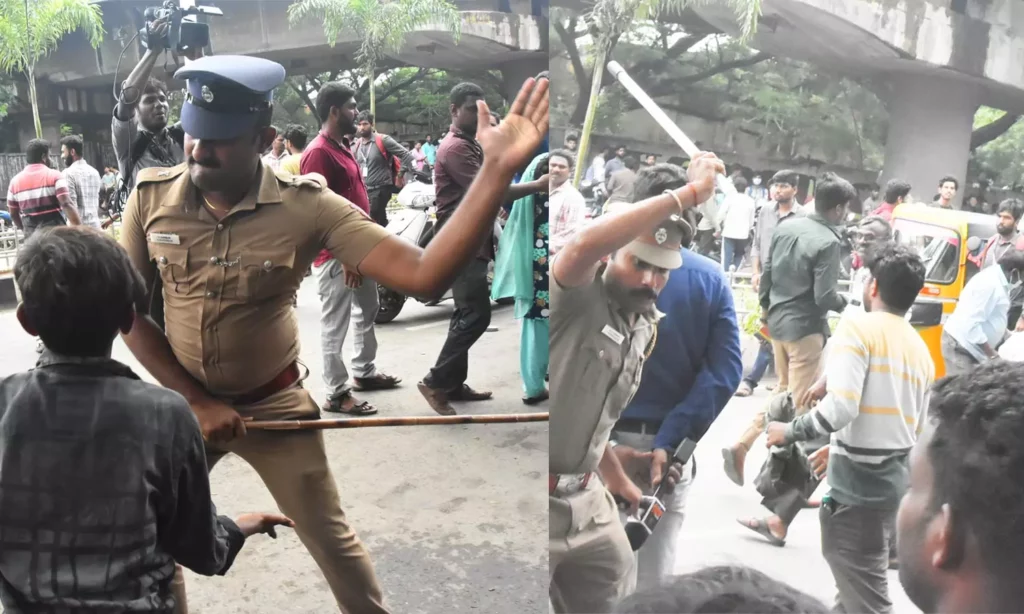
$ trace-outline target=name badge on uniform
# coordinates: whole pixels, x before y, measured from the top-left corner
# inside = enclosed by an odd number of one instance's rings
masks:
[[[609,325],[605,325],[601,333],[610,339],[617,344],[621,344],[625,339],[624,335],[617,331]]]
[[[170,233],[149,233],[147,238],[149,242],[156,244],[175,245],[181,245],[180,237],[176,234]]]
[[[361,168],[362,172],[362,177],[365,179],[367,177],[368,173],[367,167],[366,166],[362,166]]]

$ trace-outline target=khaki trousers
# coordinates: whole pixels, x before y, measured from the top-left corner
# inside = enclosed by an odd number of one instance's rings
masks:
[[[260,476],[283,513],[295,522],[295,531],[323,573],[342,612],[349,614],[387,614],[380,587],[367,551],[348,522],[342,509],[336,484],[327,461],[322,431],[254,431],[221,447],[208,444],[207,453],[210,470],[228,453],[236,454],[246,461]],[[319,409],[308,392],[298,384],[254,405],[235,408],[245,418],[251,417],[257,420],[311,418],[319,415]]]
[[[796,405],[797,415],[802,415],[808,409],[799,405],[798,400],[814,383],[820,374],[825,338],[823,334],[812,334],[792,342],[772,340],[776,372],[779,378],[779,383],[775,393],[790,392]],[[740,439],[740,443],[749,449],[764,430],[765,426],[765,410],[760,410]]]
[[[605,614],[613,611],[618,602],[635,589],[634,555],[618,517],[618,513],[613,497],[601,483],[595,479],[583,491],[565,497],[549,496],[549,609],[560,614]]]

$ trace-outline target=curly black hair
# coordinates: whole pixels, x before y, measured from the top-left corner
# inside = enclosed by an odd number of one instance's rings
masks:
[[[976,539],[983,566],[996,577],[1006,578],[1024,568],[1024,363],[995,360],[983,364],[968,372],[944,378],[935,383],[931,394],[930,413],[935,431],[927,450],[934,472],[932,507],[937,510],[944,504],[949,504],[954,519]]]
[[[907,246],[893,242],[886,242],[872,249],[866,256],[866,265],[872,276],[876,281],[880,298],[891,309],[906,311],[910,309],[924,286],[926,273],[924,264],[917,252]]]
[[[722,565],[707,567],[699,571],[674,577],[658,587],[637,592],[623,600],[615,611],[619,614],[652,614],[669,612],[683,614],[715,613],[720,614],[740,613],[777,614],[815,614],[829,612],[828,608],[816,599],[755,569],[741,566]]]

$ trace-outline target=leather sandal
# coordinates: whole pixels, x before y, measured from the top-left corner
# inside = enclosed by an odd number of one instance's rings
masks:
[[[373,375],[368,377],[354,377],[352,389],[358,391],[373,391],[394,389],[401,383],[402,379],[380,372],[378,372]]]

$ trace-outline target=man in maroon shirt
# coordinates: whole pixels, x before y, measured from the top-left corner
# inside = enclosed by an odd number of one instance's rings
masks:
[[[352,390],[378,390],[395,388],[401,380],[377,370],[375,364],[377,349],[374,321],[379,309],[377,285],[373,280],[363,278],[356,271],[348,270],[325,250],[319,254],[313,266],[318,276],[322,312],[321,319],[321,341],[323,361],[323,375],[329,394],[323,410],[354,415],[369,415],[378,412],[371,404],[353,397]],[[301,174],[317,173],[325,178],[330,189],[353,203],[369,215],[369,200],[359,166],[348,145],[348,140],[356,131],[356,117],[358,113],[353,89],[339,82],[330,82],[323,85],[316,98],[316,110],[322,122],[321,131],[303,153],[300,164]],[[352,386],[342,355],[342,348],[351,322],[354,326],[354,350],[352,360]]]
[[[482,244],[476,258],[465,267],[453,284],[452,291],[456,308],[451,317],[449,333],[435,365],[417,386],[434,411],[442,415],[455,415],[451,401],[478,401],[490,399],[492,392],[474,390],[465,383],[468,375],[468,351],[487,329],[491,318],[490,290],[487,282],[488,263],[494,256],[493,234],[489,232],[486,237],[481,238]],[[438,230],[451,218],[483,163],[483,152],[475,137],[477,126],[477,101],[484,98],[484,90],[472,83],[459,83],[450,93],[451,130],[437,150],[434,174]],[[545,175],[535,181],[516,184],[509,188],[505,201],[513,201],[524,196],[547,190],[549,178]]]

